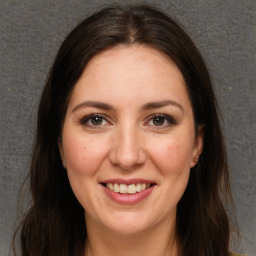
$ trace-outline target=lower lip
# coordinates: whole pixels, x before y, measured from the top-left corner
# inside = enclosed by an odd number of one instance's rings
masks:
[[[130,205],[138,203],[145,199],[150,195],[153,190],[155,186],[150,187],[140,192],[133,194],[123,194],[112,191],[104,186],[105,187],[103,187],[106,194],[106,195],[114,201],[120,204],[126,204]]]

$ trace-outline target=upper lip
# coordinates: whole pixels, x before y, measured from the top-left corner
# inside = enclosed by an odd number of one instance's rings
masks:
[[[117,183],[115,184],[123,184],[127,185],[134,184],[140,184],[138,183],[143,184],[143,183],[148,184],[156,184],[156,182],[151,180],[136,178],[132,178],[134,179],[109,179],[100,181],[101,184],[111,183],[113,184]]]

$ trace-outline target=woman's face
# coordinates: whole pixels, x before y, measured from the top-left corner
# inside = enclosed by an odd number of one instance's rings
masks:
[[[168,228],[175,222],[177,204],[181,198],[188,183],[190,168],[195,165],[203,145],[202,130],[195,134],[192,108],[183,77],[176,65],[167,57],[163,53],[145,46],[120,46],[100,53],[89,62],[80,78],[73,89],[67,111],[63,127],[62,140],[59,144],[60,150],[73,192],[84,209],[87,227],[97,227],[124,234],[131,234],[152,229],[158,225]]]

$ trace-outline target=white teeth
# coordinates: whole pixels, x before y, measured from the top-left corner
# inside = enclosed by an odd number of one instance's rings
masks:
[[[135,184],[132,184],[128,186],[128,194],[135,194],[136,192],[136,188]]]
[[[118,191],[122,194],[126,194],[128,189],[127,187],[128,186],[124,184],[120,184],[120,191]]]
[[[114,186],[114,192],[120,192],[120,190],[119,185],[115,183]]]
[[[145,190],[146,188],[146,184],[144,182],[141,187],[142,190]]]
[[[141,184],[137,184],[136,186],[136,190],[137,192],[141,192]]]
[[[136,192],[138,193],[150,187],[150,184],[142,183],[135,184],[131,184],[127,186],[126,184],[121,184],[113,183],[115,184],[110,183],[106,183],[106,187],[112,191],[117,192],[115,193],[128,194],[135,194]]]
[[[112,192],[113,190],[113,185],[110,183],[105,184],[107,185],[107,189],[108,187]]]

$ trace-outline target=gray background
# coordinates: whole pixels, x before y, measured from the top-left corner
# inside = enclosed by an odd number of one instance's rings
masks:
[[[35,122],[35,115],[38,104],[39,97],[50,67],[57,50],[67,33],[75,24],[97,8],[109,3],[115,3],[119,1],[89,1],[76,0],[72,1],[50,0],[2,0],[0,4],[0,70],[1,74],[0,87],[0,201],[1,208],[0,217],[0,255],[4,256],[8,254],[16,213],[19,190],[27,173],[30,159],[30,152],[33,141]],[[242,251],[251,256],[256,256],[256,113],[256,0],[163,0],[161,1],[145,1],[149,3],[154,3],[163,8],[182,23],[201,50],[211,71],[223,116],[223,124],[228,150],[233,192],[237,211],[237,216],[242,236],[240,246],[236,247],[237,252]]]

